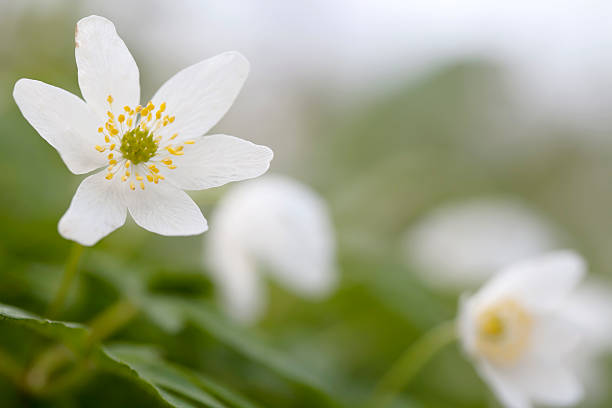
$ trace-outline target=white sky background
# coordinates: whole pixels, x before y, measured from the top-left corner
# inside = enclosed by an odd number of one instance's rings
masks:
[[[609,118],[612,107],[612,2],[604,0],[510,1],[465,0],[461,1],[397,0],[321,0],[299,1],[275,0],[198,0],[154,1],[87,0],[79,3],[82,15],[95,13],[104,15],[115,22],[120,33],[137,56],[146,56],[147,61],[138,60],[139,64],[157,84],[186,65],[231,48],[243,52],[253,64],[251,76],[235,110],[229,115],[245,124],[245,129],[257,129],[257,141],[266,141],[266,133],[296,134],[303,130],[300,95],[314,85],[331,92],[336,103],[358,100],[393,86],[394,82],[414,78],[447,63],[468,57],[488,59],[501,65],[508,73],[509,86],[529,116],[564,122],[588,130],[607,130],[612,127]],[[297,149],[295,138],[288,136],[282,138],[287,147]],[[23,3],[52,4],[54,0],[28,0]]]

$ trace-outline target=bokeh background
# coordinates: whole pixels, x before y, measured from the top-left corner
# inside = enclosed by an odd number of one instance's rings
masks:
[[[109,340],[145,362],[171,365],[197,374],[200,386],[228,406],[295,407],[355,406],[367,398],[380,377],[407,346],[428,329],[454,316],[461,288],[444,284],[444,271],[435,270],[437,282],[430,281],[425,270],[457,266],[452,257],[487,255],[535,240],[524,252],[570,247],[582,252],[603,288],[612,276],[612,38],[610,27],[612,4],[604,0],[576,1],[441,2],[393,0],[227,1],[0,0],[0,301],[42,315],[58,286],[71,243],[59,237],[56,226],[81,179],[68,172],[58,155],[25,121],[11,98],[13,83],[21,77],[39,79],[79,95],[73,49],[73,26],[79,18],[95,13],[111,19],[139,65],[143,98],[150,97],[161,83],[181,68],[226,50],[240,50],[251,62],[251,75],[236,103],[215,130],[270,146],[276,154],[270,171],[294,177],[320,193],[330,207],[338,243],[337,262],[341,278],[338,290],[323,301],[304,300],[270,281],[267,314],[256,326],[244,328],[227,318],[215,303],[215,288],[205,272],[202,237],[172,238],[153,235],[129,223],[87,251],[62,320],[85,323],[119,297],[140,298],[145,311]],[[396,402],[397,407],[498,407],[497,403],[455,344],[432,359]],[[123,373],[101,367],[88,373],[77,386],[45,398],[29,396],[7,381],[0,380],[0,406],[62,407],[165,406],[148,388]],[[481,199],[508,200],[530,214],[514,223],[512,209],[491,221],[518,231],[516,241],[499,232],[482,244],[482,250],[458,247],[483,221],[476,216],[451,229],[446,242],[414,228],[427,228],[427,219],[442,208]],[[0,345],[26,365],[34,351],[58,340],[45,331],[0,319]],[[603,384],[580,406],[611,407],[609,358],[602,353],[596,382]],[[207,216],[230,186],[191,194]],[[185,397],[172,385],[161,385],[186,406],[210,406],[196,393]],[[190,315],[176,309],[179,302],[189,302]],[[147,367],[160,382],[162,367]]]

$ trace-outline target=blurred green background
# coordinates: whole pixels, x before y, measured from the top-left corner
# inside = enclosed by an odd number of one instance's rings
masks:
[[[276,152],[271,171],[290,175],[312,186],[329,202],[336,230],[341,283],[336,293],[320,303],[304,300],[271,282],[269,306],[265,319],[253,328],[241,328],[227,319],[214,303],[215,288],[203,271],[202,237],[174,238],[153,235],[129,223],[83,254],[79,274],[60,320],[86,323],[118,299],[126,297],[142,306],[142,313],[107,340],[108,353],[97,357],[75,382],[48,395],[32,396],[6,379],[0,379],[0,406],[54,407],[167,406],[151,387],[158,387],[175,406],[298,407],[356,406],[368,398],[378,380],[406,347],[428,329],[455,316],[458,293],[439,293],[422,283],[404,260],[402,238],[411,225],[438,205],[479,196],[507,195],[519,198],[563,230],[565,243],[587,257],[591,273],[605,277],[610,272],[612,232],[612,147],[609,122],[593,115],[592,126],[569,125],[564,116],[536,116],[516,95],[516,84],[509,86],[507,68],[482,56],[459,55],[411,73],[397,64],[386,72],[365,68],[343,82],[325,70],[367,46],[358,41],[337,43],[332,31],[317,34],[290,19],[303,16],[331,28],[354,16],[347,1],[328,6],[316,1],[311,7],[260,3],[222,2],[138,2],[0,1],[0,9],[0,301],[42,316],[58,286],[72,244],[58,236],[57,224],[81,179],[68,171],[57,154],[25,121],[11,98],[13,84],[21,77],[38,79],[79,94],[73,50],[73,28],[79,17],[98,13],[113,20],[140,67],[143,96],[151,96],[161,82],[182,67],[226,49],[242,50],[252,63],[252,76],[231,112],[215,129],[270,146]],[[495,400],[456,344],[437,355],[412,382],[395,404],[399,407],[497,407]],[[29,365],[37,352],[62,340],[74,343],[75,354],[83,350],[80,330],[7,317],[0,320],[0,346],[20,364]],[[227,187],[192,194],[206,216]],[[188,28],[201,17],[213,27],[206,33],[180,32],[183,16],[189,16]],[[609,407],[612,397],[604,393],[581,406]],[[224,35],[247,25],[258,37]],[[129,362],[136,374],[108,356]],[[394,4],[387,13],[412,6]],[[267,29],[265,21],[285,21]],[[374,23],[363,32],[383,29]]]

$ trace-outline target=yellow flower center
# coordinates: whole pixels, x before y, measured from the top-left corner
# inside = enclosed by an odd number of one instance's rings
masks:
[[[489,360],[498,364],[505,365],[511,364],[517,361],[528,347],[532,330],[532,319],[528,312],[519,304],[511,299],[505,299],[495,303],[484,310],[477,317],[476,328],[477,332],[476,347],[479,352]]]
[[[116,116],[112,111],[113,98],[110,94],[107,99],[110,108],[107,114],[108,118],[104,125],[98,128],[98,132],[104,137],[104,144],[94,146],[97,151],[106,155],[108,160],[106,180],[112,180],[116,173],[122,173],[121,182],[129,182],[130,189],[134,191],[137,183],[143,191],[145,187],[144,180],[155,184],[166,178],[161,174],[160,167],[172,170],[176,168],[171,157],[183,155],[184,146],[194,144],[194,140],[187,140],[180,143],[175,142],[178,132],[165,140],[158,134],[159,130],[174,122],[175,117],[165,113],[166,103],[161,103],[157,109],[150,100],[146,106],[139,105],[134,108],[127,106],[123,107],[123,113]]]

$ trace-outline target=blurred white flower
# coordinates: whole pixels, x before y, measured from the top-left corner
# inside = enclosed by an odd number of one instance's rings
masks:
[[[591,278],[578,287],[569,298],[564,307],[564,313],[579,330],[582,340],[582,346],[572,354],[571,362],[576,369],[580,378],[584,382],[589,399],[597,399],[609,389],[606,379],[605,366],[602,362],[601,357],[612,352],[612,287],[607,283],[601,280]]]
[[[489,385],[503,404],[509,408],[529,408],[533,403],[551,405],[569,405],[577,403],[583,396],[583,388],[569,368],[570,354],[579,343],[579,333],[566,310],[572,293],[584,274],[584,262],[578,255],[568,251],[562,251],[549,254],[508,266],[483,286],[477,293],[462,300],[458,318],[459,337],[466,354],[472,359],[479,374]]]
[[[265,289],[259,272],[265,272],[287,288],[303,296],[318,299],[327,295],[336,287],[337,275],[335,260],[335,238],[328,209],[324,200],[308,187],[292,179],[276,175],[269,175],[259,179],[247,182],[235,187],[227,193],[218,205],[211,221],[213,228],[206,238],[205,263],[219,289],[222,302],[228,313],[235,319],[245,323],[253,323],[262,315],[266,303]]]
[[[408,231],[404,243],[404,250],[407,260],[413,267],[423,281],[435,287],[446,289],[461,289],[478,286],[502,267],[512,262],[554,249],[558,240],[555,228],[520,202],[504,198],[485,198],[444,205],[434,210]]]
[[[112,22],[99,16],[82,18],[77,24],[75,34],[75,51],[79,84],[85,102],[73,94],[39,81],[21,78],[15,85],[14,98],[23,115],[42,137],[58,151],[70,171],[76,174],[88,173],[102,167],[107,168],[86,178],[80,185],[67,211],[58,224],[61,236],[89,246],[124,224],[128,210],[137,224],[150,231],[164,235],[194,235],[206,231],[207,223],[199,208],[183,190],[199,190],[219,186],[229,182],[259,176],[267,170],[273,154],[269,148],[227,135],[202,136],[214,126],[229,109],[248,75],[249,63],[237,52],[228,52],[200,62],[181,71],[167,81],[146,105],[138,105],[140,99],[139,70],[127,47],[118,35]]]

